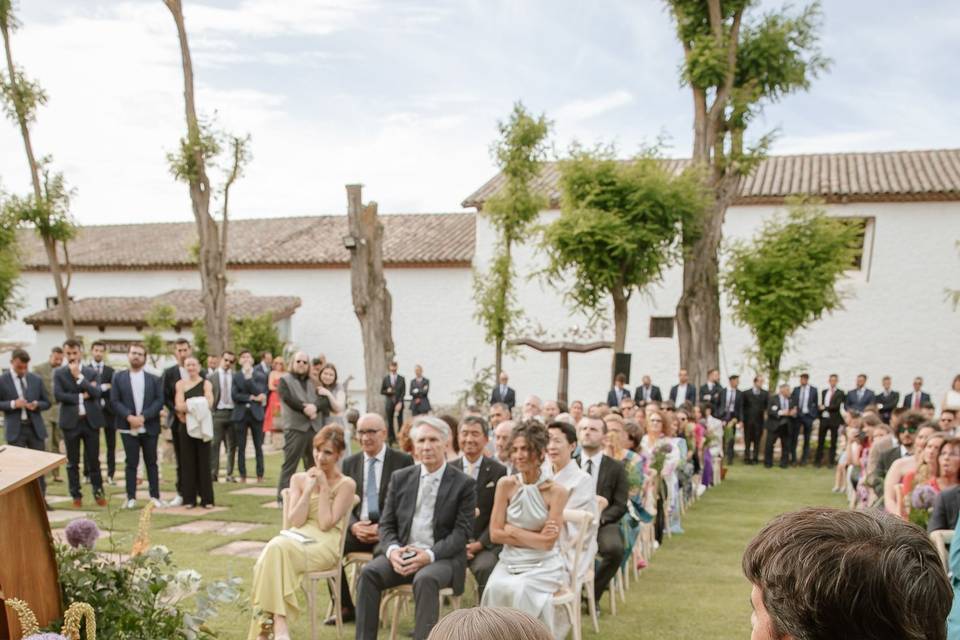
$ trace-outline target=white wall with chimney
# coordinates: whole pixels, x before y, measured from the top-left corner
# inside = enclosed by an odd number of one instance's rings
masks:
[[[820,388],[831,371],[839,374],[842,386],[849,387],[860,371],[870,375],[869,386],[879,388],[882,375],[892,374],[895,388],[904,393],[915,375],[922,375],[937,404],[960,369],[960,316],[945,299],[946,288],[960,288],[960,202],[869,203],[828,206],[830,215],[872,218],[862,271],[850,272],[842,285],[849,293],[844,309],[824,318],[796,337],[796,348],[785,357],[784,368],[806,368]],[[475,362],[478,369],[493,361],[493,348],[483,342],[483,331],[474,318],[472,271],[467,268],[387,268],[386,277],[393,299],[393,330],[401,372],[410,379],[415,362],[421,364],[431,381],[434,404],[452,402],[471,376]],[[362,343],[350,295],[350,274],[347,268],[245,269],[230,271],[231,286],[263,295],[297,295],[303,303],[289,323],[292,343],[312,355],[321,352],[339,367],[341,378],[353,374],[352,391],[363,392]],[[681,290],[681,268],[667,270],[661,283],[631,300],[626,350],[633,354],[631,385],[638,385],[641,375],[649,373],[665,393],[676,377],[678,354],[676,338],[649,338],[650,316],[673,316]],[[560,338],[574,326],[585,327],[587,316],[569,307],[561,292],[533,276],[543,265],[544,257],[530,244],[517,248],[518,298],[530,323],[542,326],[548,336]],[[177,288],[200,288],[196,271],[75,271],[71,292],[74,297],[155,295]],[[520,398],[533,392],[547,398],[555,396],[559,356],[522,348],[504,362]],[[602,399],[609,385],[611,351],[570,355],[570,398]],[[721,363],[723,380],[731,372],[741,373],[744,388],[753,374],[744,357],[752,341],[747,330],[733,324],[727,305],[723,304]],[[764,220],[782,209],[775,206],[738,206],[728,210],[724,238],[750,238]],[[46,328],[39,334],[17,319],[0,328],[0,341],[20,341],[41,358],[60,337],[55,328]],[[45,307],[45,299],[55,293],[48,273],[31,272],[23,274],[21,318]],[[483,268],[489,260],[496,237],[482,216],[477,221],[476,267]],[[114,336],[119,330],[82,327],[79,332],[89,340]],[[596,338],[611,339],[612,326]],[[544,222],[558,213],[544,212]]]

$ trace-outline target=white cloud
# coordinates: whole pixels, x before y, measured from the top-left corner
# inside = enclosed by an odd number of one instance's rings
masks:
[[[628,91],[621,89],[594,98],[576,100],[563,105],[555,112],[556,119],[561,122],[568,121],[576,122],[593,118],[624,106],[634,101],[633,95]]]

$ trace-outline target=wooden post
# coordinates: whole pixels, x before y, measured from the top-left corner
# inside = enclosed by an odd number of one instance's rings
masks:
[[[344,238],[344,243],[351,255],[351,289],[354,309],[360,324],[363,343],[366,395],[366,411],[381,413],[383,408],[379,392],[379,382],[396,354],[392,337],[392,300],[386,284],[383,272],[382,243],[383,229],[377,217],[377,203],[362,204],[362,184],[346,185],[348,204],[348,226],[350,235]]]
[[[568,388],[569,356],[569,351],[566,349],[559,349],[560,359],[560,368],[558,384],[557,400],[562,403],[567,403]]]

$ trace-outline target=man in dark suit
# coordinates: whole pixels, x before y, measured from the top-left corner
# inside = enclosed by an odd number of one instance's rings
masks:
[[[836,453],[839,428],[843,421],[841,410],[846,398],[844,391],[837,387],[838,379],[837,374],[830,374],[828,381],[828,387],[822,391],[819,409],[821,413],[818,442],[814,463],[816,467],[820,467],[826,442],[827,435],[830,435],[830,447],[827,462],[828,467],[834,465],[836,461]]]
[[[743,403],[745,444],[744,459],[745,464],[757,464],[759,460],[759,449],[768,406],[769,394],[763,387],[764,380],[763,376],[756,375],[753,381],[753,387],[744,394]]]
[[[882,389],[876,396],[875,400],[878,406],[878,410],[881,420],[889,425],[893,410],[899,406],[900,396],[899,392],[892,390],[892,381],[891,376],[887,375],[882,378]]]
[[[170,502],[170,506],[182,506],[180,451],[181,438],[185,437],[185,425],[180,424],[176,417],[175,408],[176,382],[189,377],[183,365],[186,358],[193,353],[189,341],[184,338],[178,338],[174,344],[174,355],[176,362],[164,371],[162,377],[162,385],[164,396],[164,405],[167,409],[167,423],[170,429],[174,450],[176,465],[176,485],[177,496]]]
[[[629,399],[631,398],[630,391],[625,387],[626,381],[626,377],[623,373],[619,373],[615,376],[614,383],[614,387],[608,392],[607,399],[607,405],[612,408],[616,408],[620,406],[620,403],[624,398]]]
[[[960,486],[954,486],[942,491],[935,500],[932,514],[928,523],[928,531],[947,530],[945,529],[955,530],[960,512]]]
[[[642,376],[642,384],[636,388],[633,396],[636,403],[639,405],[654,401],[661,402],[662,398],[661,389],[657,386],[653,385],[649,375]]]
[[[486,421],[481,416],[468,415],[463,418],[458,428],[458,440],[461,456],[450,463],[476,481],[477,513],[473,532],[466,546],[467,558],[470,570],[477,582],[478,590],[477,598],[480,599],[489,577],[498,561],[500,546],[492,543],[489,532],[489,525],[497,483],[501,477],[507,474],[507,468],[483,454],[488,442]]]
[[[680,369],[678,376],[679,380],[677,385],[672,386],[669,393],[669,398],[674,404],[674,406],[678,408],[686,402],[689,402],[691,405],[696,403],[696,388],[688,382],[688,373],[686,369]]]
[[[429,379],[423,378],[423,370],[420,364],[415,366],[415,378],[410,382],[411,404],[411,412],[413,416],[426,414],[431,411],[431,407],[428,396],[429,392]]]
[[[151,500],[155,507],[164,506],[160,499],[157,455],[160,432],[160,415],[163,405],[163,393],[160,378],[143,370],[147,355],[144,345],[133,342],[128,348],[129,369],[118,372],[113,376],[109,402],[115,418],[115,428],[120,434],[125,456],[125,485],[127,500],[125,508],[131,509],[136,507],[136,484],[139,461],[142,452],[146,470]]]
[[[344,553],[373,553],[380,541],[379,523],[386,501],[387,491],[393,472],[415,464],[410,455],[386,446],[386,426],[382,416],[375,413],[367,413],[360,417],[357,423],[356,431],[362,451],[343,459],[342,472],[355,480],[357,494],[361,500],[354,508],[349,519],[344,549]],[[356,619],[354,606],[345,572],[341,576],[341,594],[342,620],[348,622]],[[336,625],[336,616],[330,616],[324,623],[328,625]]]
[[[913,391],[905,396],[903,404],[903,408],[911,409],[917,411],[921,410],[926,403],[931,403],[930,395],[922,390],[923,382],[923,377],[917,376],[913,382]]]
[[[212,480],[217,483],[219,479],[219,467],[221,446],[226,446],[226,482],[233,482],[237,481],[233,475],[235,458],[237,453],[237,439],[232,416],[234,408],[232,393],[234,370],[236,355],[227,349],[221,355],[218,361],[219,366],[207,378],[211,383],[214,398],[212,410],[213,426],[214,433],[210,453],[210,465]]]
[[[44,451],[47,432],[43,419],[42,412],[48,409],[51,403],[41,378],[37,375],[28,371],[30,356],[24,349],[15,349],[11,356],[11,368],[0,376],[0,409],[5,415],[5,434],[8,445]],[[41,490],[45,493],[45,478],[41,475],[39,479]]]
[[[491,393],[490,404],[501,403],[505,404],[511,413],[516,404],[516,395],[515,390],[508,385],[509,377],[505,371],[500,371],[498,379],[498,384],[494,386]]]
[[[800,378],[800,385],[794,388],[791,395],[792,406],[796,408],[796,416],[791,425],[791,433],[789,446],[791,456],[790,463],[797,463],[796,451],[800,435],[802,435],[804,441],[799,464],[806,465],[809,455],[812,427],[818,413],[818,390],[813,386],[809,384],[809,373],[801,373]]]
[[[767,430],[768,430],[764,457],[764,466],[770,469],[773,465],[773,459],[775,442],[779,439],[781,448],[780,467],[787,468],[790,460],[790,429],[795,413],[796,408],[791,402],[790,388],[788,384],[780,384],[779,393],[771,399],[768,411]]]
[[[884,482],[887,474],[895,461],[912,453],[921,429],[926,429],[928,433],[933,433],[933,429],[926,424],[922,415],[918,412],[909,411],[905,413],[896,430],[898,444],[883,452],[877,462],[876,466],[866,479],[867,484],[872,487],[878,496],[884,497]],[[923,444],[926,440],[926,434],[924,434]]]
[[[699,392],[699,403],[707,403],[711,405],[713,411],[712,415],[717,416],[721,415],[721,403],[723,388],[719,383],[720,377],[719,370],[714,368],[707,371],[707,382],[701,385]]]
[[[733,425],[732,432],[725,443],[725,464],[732,465],[734,460],[734,450],[736,439],[736,430],[738,426],[743,430],[744,420],[744,394],[738,389],[739,377],[736,373],[728,377],[728,387],[722,390],[720,394],[720,411],[716,414],[725,425]]]
[[[257,482],[262,484],[264,473],[264,460],[262,447],[263,435],[262,425],[266,401],[267,379],[260,368],[255,368],[251,352],[243,349],[238,356],[241,370],[235,373],[231,391],[234,407],[231,417],[233,424],[238,453],[238,469],[241,482],[246,482],[246,464],[245,455],[248,429],[253,440],[255,451]]]
[[[385,404],[384,415],[387,426],[388,438],[391,445],[396,444],[396,439],[403,422],[403,404],[406,391],[405,381],[402,375],[398,375],[398,365],[396,361],[392,361],[389,366],[389,373],[383,378],[380,392],[384,397]]]
[[[862,373],[857,376],[856,388],[846,394],[845,405],[847,411],[855,411],[857,415],[862,415],[866,407],[874,403],[875,397],[875,393],[866,387],[867,375]]]
[[[272,369],[273,361],[273,354],[269,351],[263,351],[261,354],[261,359],[257,366],[258,369],[262,372],[265,377],[268,377]]]
[[[32,368],[33,372],[41,377],[45,391],[47,390],[50,401],[50,407],[44,414],[44,423],[48,434],[47,445],[47,451],[60,454],[60,444],[62,439],[58,424],[59,416],[59,408],[52,394],[53,384],[53,372],[63,364],[63,349],[59,345],[52,347],[48,359]],[[54,482],[62,482],[59,465],[50,472]]]
[[[104,440],[106,445],[107,471],[106,482],[111,485],[115,485],[114,476],[116,468],[116,435],[117,431],[113,413],[110,407],[109,393],[112,385],[112,380],[115,370],[105,363],[106,345],[103,341],[96,341],[91,344],[91,359],[90,366],[97,371],[96,380],[101,390],[100,406],[104,417]]]
[[[384,553],[366,565],[361,573],[357,591],[356,640],[376,640],[379,627],[379,611],[382,592],[394,586],[412,583],[415,608],[414,640],[425,640],[439,617],[439,589],[450,587],[457,593],[462,593],[465,579],[467,542],[473,532],[476,495],[474,480],[445,462],[445,450],[450,434],[449,426],[437,417],[419,416],[414,422],[413,437],[420,464],[395,471],[391,477],[384,509],[380,519],[379,535]]]
[[[605,437],[607,428],[606,423],[599,418],[583,417],[577,426],[578,436],[581,452],[578,462],[580,466],[593,480],[596,494],[607,500],[607,507],[601,512],[597,540],[600,560],[595,577],[595,597],[598,602],[621,565],[625,552],[624,544],[620,531],[620,520],[626,512],[629,487],[628,475],[623,464],[603,453]]]
[[[99,438],[104,419],[100,404],[101,390],[96,381],[96,370],[81,365],[82,354],[80,341],[68,339],[63,346],[67,364],[54,373],[54,394],[61,407],[59,421],[66,445],[68,462],[67,467],[69,489],[75,507],[83,506],[79,467],[81,445],[84,450],[84,465],[90,472],[90,478],[96,502],[100,506],[106,506],[107,502],[103,490],[99,459]]]

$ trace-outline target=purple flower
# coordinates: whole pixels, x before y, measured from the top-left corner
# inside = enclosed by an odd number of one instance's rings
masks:
[[[93,520],[86,518],[81,518],[72,521],[65,527],[65,536],[68,543],[74,548],[83,547],[88,549],[92,549],[100,535],[100,532],[96,524]]]
[[[667,454],[673,451],[673,447],[672,443],[666,442],[659,445],[656,450],[656,454],[657,453]]]
[[[69,640],[61,634],[48,632],[44,633],[35,634],[25,637],[24,640]]]
[[[929,509],[933,507],[937,495],[935,490],[928,484],[924,484],[915,488],[911,493],[911,504],[914,509]]]

